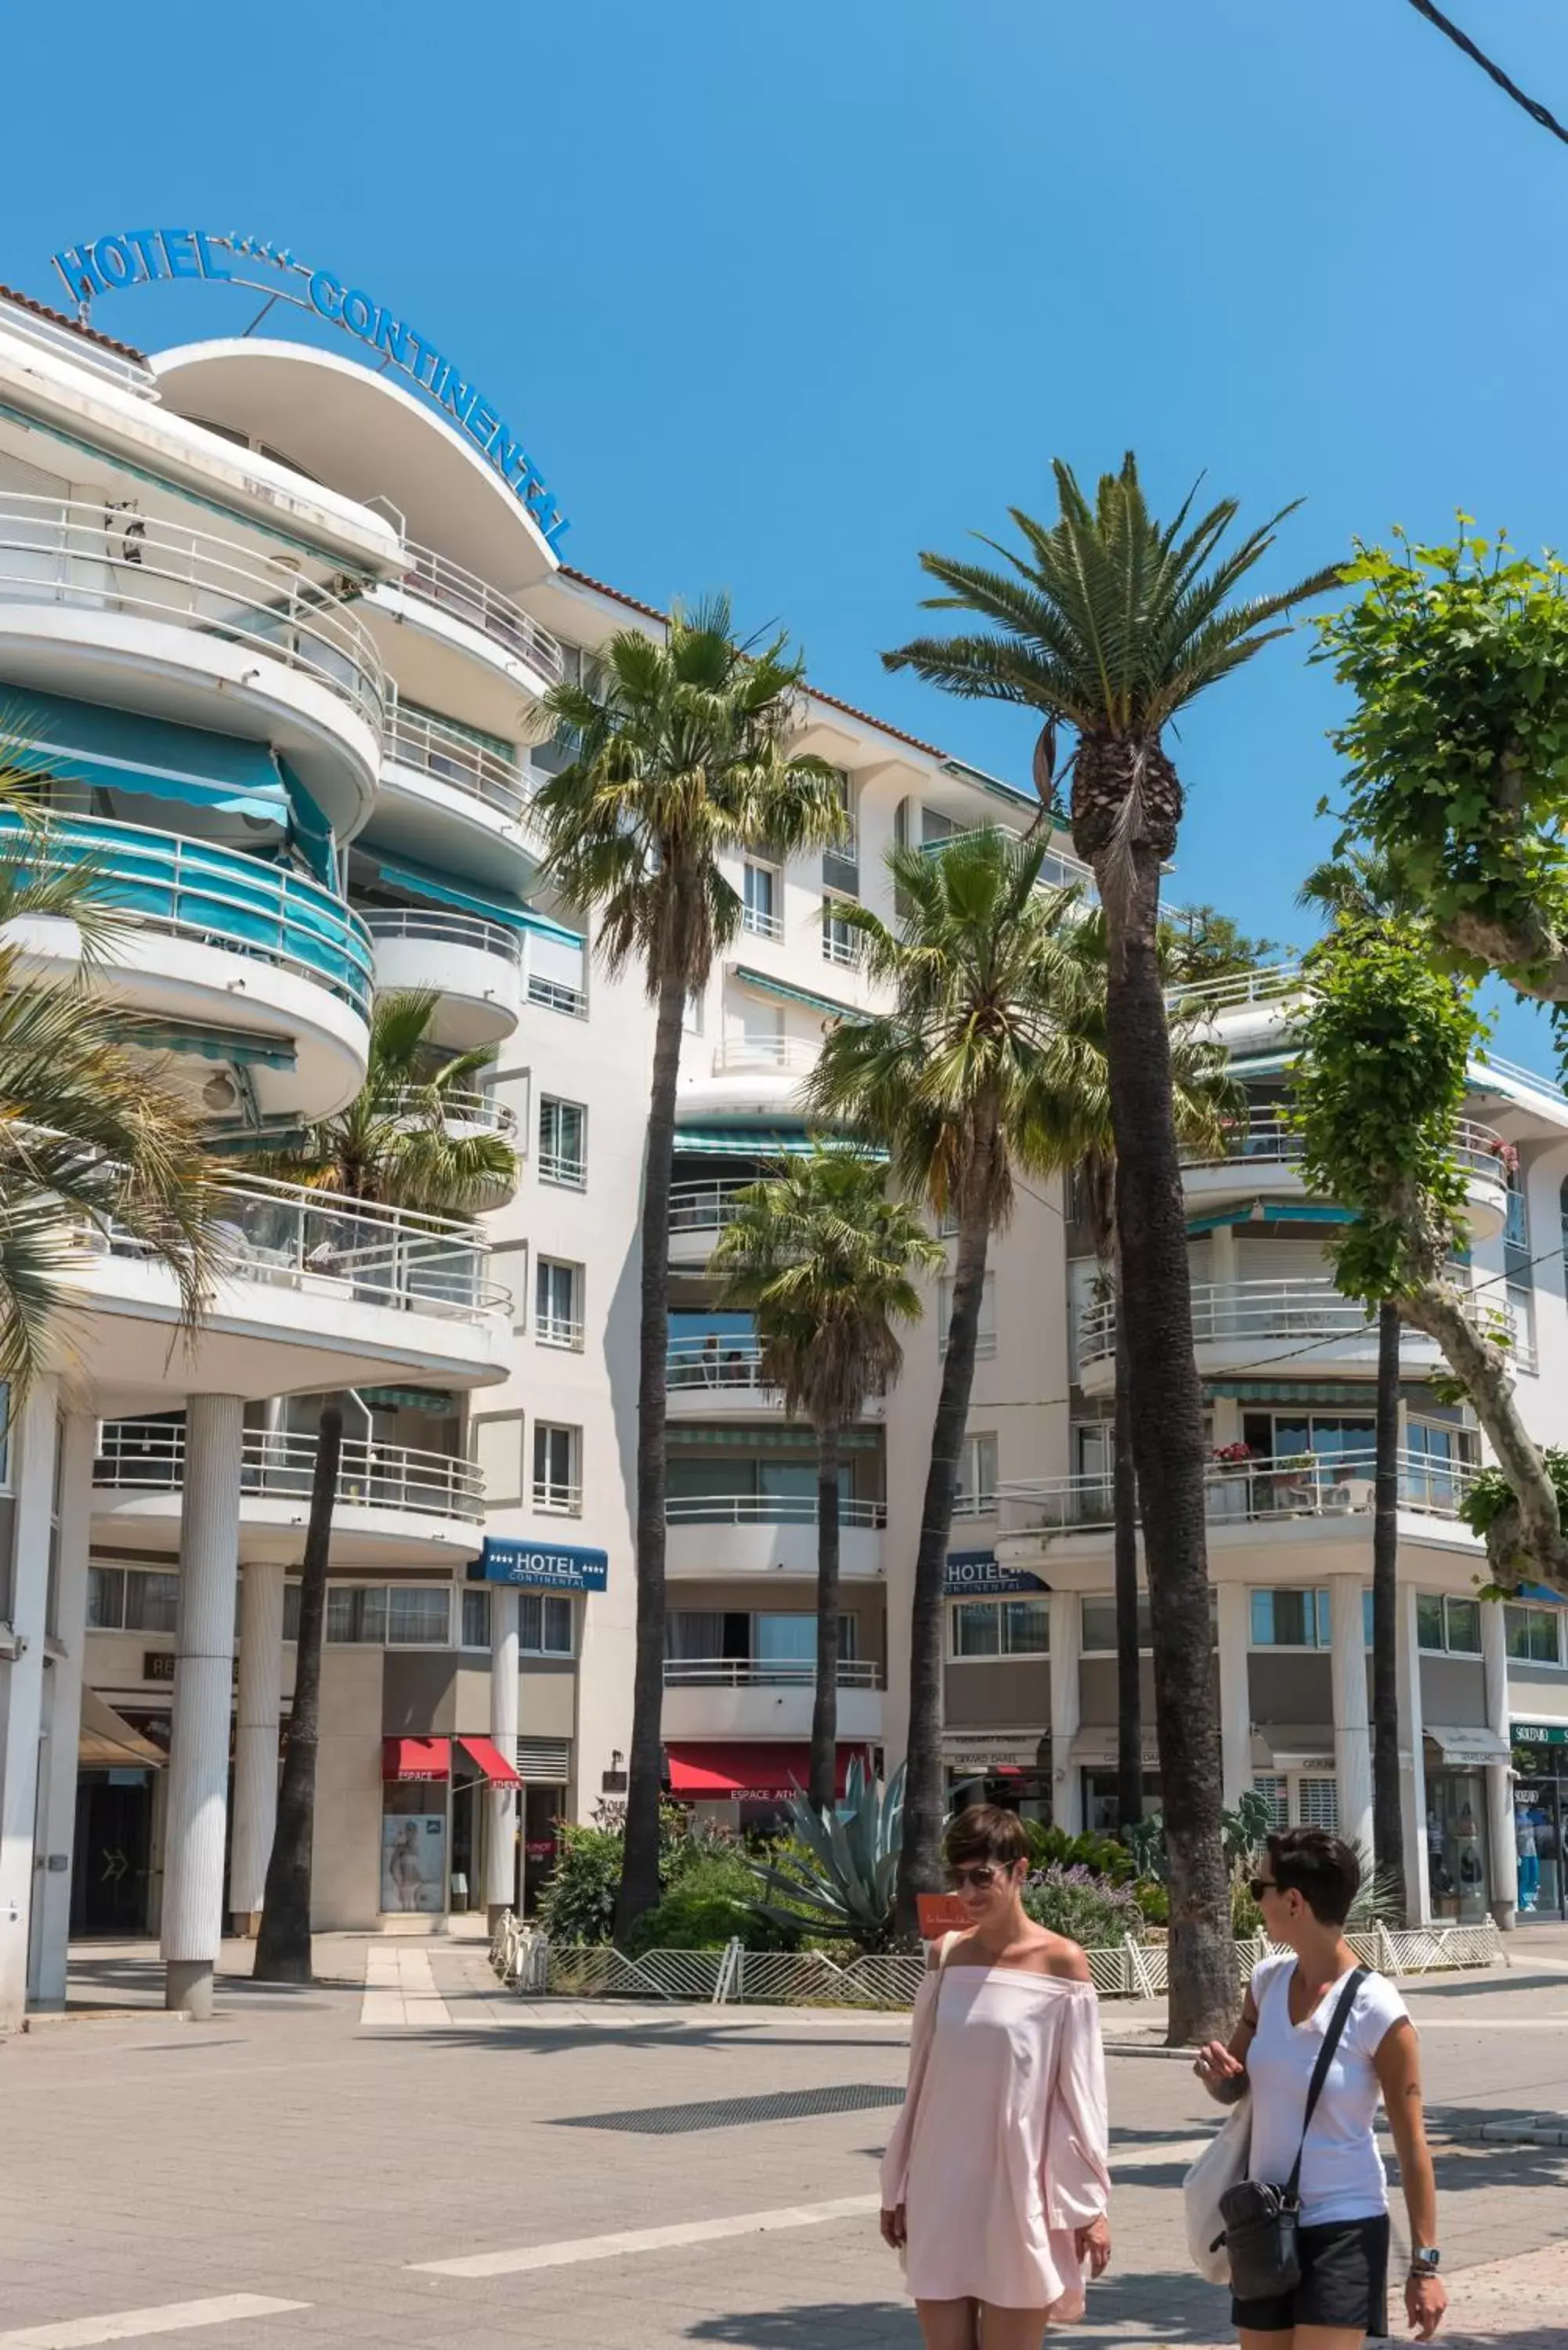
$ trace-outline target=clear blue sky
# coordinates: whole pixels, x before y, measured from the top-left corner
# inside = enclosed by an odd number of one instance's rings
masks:
[[[1002,528],[1009,503],[1046,513],[1054,453],[1091,476],[1136,446],[1156,500],[1170,504],[1200,471],[1253,517],[1304,496],[1282,539],[1278,577],[1334,559],[1355,534],[1442,530],[1458,503],[1526,543],[1568,542],[1564,479],[1568,152],[1506,101],[1402,0],[808,0],[782,12],[741,0],[580,0],[576,7],[438,8],[402,0],[281,0],[237,15],[173,0],[140,14],[82,0],[75,10],[9,12],[3,278],[50,299],[50,252],[77,238],[156,222],[250,229],[339,271],[417,321],[505,408],[573,519],[566,558],[655,602],[727,586],[743,624],[787,623],[822,683],[983,765],[1026,775],[1029,722],[883,675],[877,653],[919,625],[917,551]],[[1292,640],[1193,712],[1177,749],[1190,800],[1174,894],[1213,900],[1265,935],[1300,938],[1293,890],[1328,837],[1313,809],[1334,784],[1332,686]],[[1558,0],[1449,0],[1449,7],[1535,91],[1568,118],[1568,13]],[[97,323],[150,348],[232,326],[212,289],[166,285],[99,299]],[[1543,1059],[1548,1042],[1531,1014],[1506,1014],[1501,1046]]]

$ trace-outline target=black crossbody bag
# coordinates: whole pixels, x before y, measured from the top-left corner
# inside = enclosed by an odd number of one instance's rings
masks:
[[[1224,2244],[1230,2265],[1232,2294],[1239,2301],[1270,2300],[1293,2291],[1301,2281],[1299,2182],[1306,2137],[1331,2064],[1357,1995],[1370,1970],[1363,1965],[1354,1970],[1342,1991],[1314,2066],[1306,2100],[1301,2141],[1288,2181],[1282,2187],[1251,2179],[1240,2181],[1220,2197],[1220,2210],[1226,2226],[1214,2245]]]

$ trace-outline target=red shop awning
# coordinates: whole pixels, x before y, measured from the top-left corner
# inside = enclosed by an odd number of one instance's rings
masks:
[[[445,1781],[451,1776],[451,1742],[445,1738],[408,1738],[388,1737],[383,1740],[383,1780],[387,1782],[422,1781]]]
[[[808,1778],[809,1749],[804,1742],[701,1741],[668,1743],[671,1794],[691,1800],[721,1800],[742,1795],[753,1798],[784,1799],[805,1789]],[[835,1785],[840,1796],[845,1790],[850,1759],[864,1749],[839,1745]]]
[[[459,1733],[456,1742],[480,1771],[484,1779],[493,1786],[516,1787],[522,1784],[516,1770],[505,1759],[494,1743],[487,1738]]]

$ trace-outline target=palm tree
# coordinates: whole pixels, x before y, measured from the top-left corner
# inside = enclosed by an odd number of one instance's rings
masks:
[[[452,1132],[454,1098],[466,1095],[493,1056],[486,1050],[449,1055],[433,1045],[429,1034],[439,999],[433,991],[407,991],[379,996],[374,1005],[366,1078],[358,1095],[336,1116],[310,1126],[294,1146],[270,1161],[270,1171],[286,1179],[370,1202],[434,1213],[462,1214],[489,1204],[515,1174],[515,1152],[501,1130]],[[344,1398],[326,1397],[319,1416],[303,1565],[290,1729],[254,1964],[255,1980],[299,1982],[312,1980],[310,1918],[316,1774],[319,1735],[320,1677],[332,1525],[342,1443]]]
[[[633,629],[612,635],[583,673],[547,694],[541,715],[575,755],[535,801],[549,846],[545,871],[569,901],[601,913],[597,950],[611,973],[639,966],[656,1021],[642,1205],[636,1537],[638,1617],[624,1862],[616,1920],[618,1935],[659,1900],[659,1818],[665,1631],[666,1378],[669,1281],[669,1208],[682,1019],[688,998],[706,986],[715,955],[736,935],[743,908],[720,861],[760,844],[779,856],[842,840],[847,828],[834,772],[825,762],[787,751],[805,670],[781,636],[760,647],[735,641],[728,601],[715,598],[689,615],[677,607],[662,643]]]
[[[923,1307],[915,1274],[944,1267],[945,1253],[908,1204],[887,1197],[883,1167],[874,1159],[819,1141],[812,1152],[740,1191],[711,1260],[711,1269],[723,1277],[720,1303],[754,1315],[764,1379],[783,1393],[785,1411],[808,1418],[816,1434],[818,1493],[817,1658],[807,1796],[817,1812],[831,1812],[836,1794],[837,1682],[839,1654],[839,1476],[842,1432],[862,1416],[867,1397],[884,1393],[898,1377],[903,1356],[895,1324],[918,1320]]]
[[[1063,1004],[1082,983],[1068,932],[1079,893],[1038,885],[1047,838],[1020,843],[993,829],[957,838],[937,853],[896,848],[888,859],[902,915],[897,935],[866,908],[849,908],[868,979],[893,991],[892,1011],[832,1030],[805,1090],[813,1107],[888,1144],[896,1180],[958,1229],[947,1338],[916,1561],[911,1627],[911,1673],[904,1833],[898,1876],[898,1924],[906,1937],[917,1931],[916,1897],[940,1882],[939,1845],[944,1812],[940,1756],[943,1581],[960,1457],[971,1391],[990,1237],[1009,1221],[1017,1173],[1046,1174],[1070,1162],[1074,1138],[1062,1104],[1069,1055],[1063,1036]]]
[[[883,658],[960,695],[1023,703],[1044,718],[1035,771],[1049,791],[1058,728],[1074,732],[1071,817],[1075,847],[1092,865],[1106,916],[1111,1102],[1118,1163],[1117,1211],[1130,1355],[1131,1409],[1153,1617],[1157,1709],[1171,1900],[1169,2033],[1175,2043],[1224,2033],[1235,2008],[1229,1888],[1220,1846],[1220,1746],[1209,1683],[1210,1627],[1205,1542],[1202,1397],[1193,1356],[1185,1224],[1171,1096],[1170,1048],[1158,951],[1160,872],[1175,847],[1184,797],[1164,731],[1200,694],[1285,631],[1276,625],[1300,601],[1336,583],[1326,570],[1276,594],[1230,599],[1273,545],[1279,516],[1220,554],[1238,505],[1227,499],[1193,522],[1190,496],[1168,525],[1149,515],[1131,453],[1090,504],[1068,466],[1054,463],[1059,514],[1050,525],[1012,509],[1024,550],[992,545],[1006,570],[926,552],[921,565],[942,590],[929,605],[978,615],[988,626],[981,634],[919,638]]]

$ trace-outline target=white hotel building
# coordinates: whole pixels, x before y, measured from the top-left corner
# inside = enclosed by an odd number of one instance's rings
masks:
[[[83,1233],[73,1344],[10,1428],[0,1501],[0,2026],[63,1997],[67,1935],[158,1934],[176,2001],[203,2008],[221,1929],[259,1908],[291,1688],[293,1613],[319,1398],[349,1396],[332,1560],[316,1843],[317,1925],[419,1931],[532,1892],[560,1815],[585,1817],[618,1781],[629,1739],[639,1201],[652,1019],[638,985],[607,982],[573,910],[545,895],[530,796],[554,755],[533,742],[538,698],[586,649],[661,615],[565,566],[527,508],[434,407],[344,348],[253,337],[186,345],[151,359],[16,295],[0,296],[0,710],[49,754],[64,850],[98,854],[136,923],[114,951],[108,984],[146,1018],[145,1050],[187,1077],[234,1157],[231,1265],[200,1333],[181,1336],[171,1284],[112,1230]],[[735,859],[745,924],[691,1013],[682,1068],[670,1256],[670,1649],[664,1727],[672,1793],[724,1819],[763,1817],[805,1763],[815,1538],[812,1440],[758,1381],[753,1334],[715,1309],[704,1266],[732,1187],[805,1138],[796,1089],[828,1023],[870,1002],[835,905],[857,896],[892,920],[888,847],[1031,816],[1033,798],[815,690],[802,703],[800,743],[842,769],[854,846],[781,868]],[[1276,1114],[1289,1047],[1288,983],[1227,993],[1214,1012],[1256,1106],[1232,1156],[1188,1171],[1199,1346],[1216,1448],[1249,1444],[1251,1465],[1216,1464],[1210,1553],[1227,1790],[1262,1783],[1282,1815],[1365,1829],[1369,1784],[1364,1646],[1374,1342],[1325,1280],[1320,1225]],[[1111,1348],[1067,1186],[1028,1186],[990,1275],[953,1561],[945,1736],[952,1773],[1072,1824],[1105,1817],[1115,1764],[1105,1445]],[[1542,1901],[1561,1899],[1555,1777],[1515,1783],[1508,1758],[1568,1745],[1568,1656],[1559,1608],[1480,1609],[1469,1596],[1480,1553],[1452,1513],[1476,1440],[1429,1393],[1430,1350],[1409,1342],[1402,1540],[1407,1798],[1431,1915],[1509,1906],[1519,1842],[1537,1844]],[[433,988],[441,1041],[493,1049],[490,1079],[462,1114],[514,1136],[519,1180],[475,1225],[369,1210],[247,1174],[245,1151],[348,1100],[362,1078],[374,989]],[[908,1597],[946,1314],[939,1282],[896,1390],[850,1434],[845,1467],[843,1750],[902,1751]],[[1542,1436],[1561,1435],[1568,1339],[1559,1234],[1568,1102],[1546,1081],[1499,1067],[1476,1076],[1472,1264],[1515,1315],[1522,1397]],[[45,922],[27,941],[43,969],[67,969],[73,934]],[[1084,878],[1058,843],[1055,878]]]

